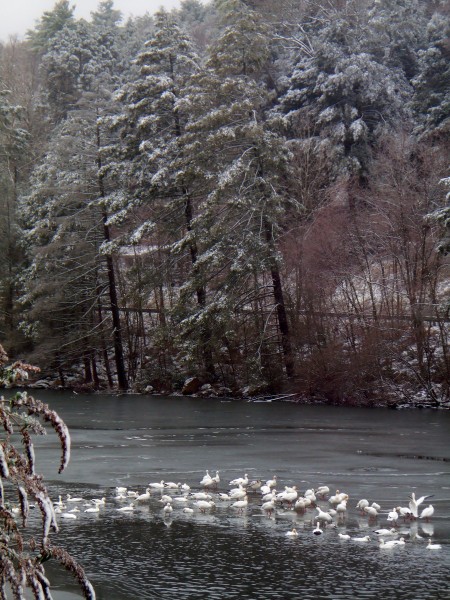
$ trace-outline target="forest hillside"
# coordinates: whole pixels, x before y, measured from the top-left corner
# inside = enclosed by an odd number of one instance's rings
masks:
[[[76,19],[70,1],[60,0],[40,18],[23,42],[12,38],[0,47],[0,338],[9,355],[42,367],[41,385],[144,392],[234,396],[285,396],[299,400],[372,405],[450,406],[449,314],[450,282],[450,8],[444,0],[411,0],[183,0],[179,9],[124,20],[111,0],[100,1],[90,20]]]

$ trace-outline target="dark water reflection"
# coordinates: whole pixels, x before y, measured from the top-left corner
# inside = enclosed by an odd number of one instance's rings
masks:
[[[72,438],[72,459],[68,470],[61,476],[55,475],[59,454],[58,444],[52,435],[37,442],[38,469],[46,474],[52,496],[69,493],[87,498],[107,496],[107,506],[97,515],[82,514],[76,521],[62,521],[58,544],[69,546],[85,567],[101,600],[160,599],[266,599],[291,598],[376,599],[449,599],[450,533],[450,413],[425,411],[420,412],[226,402],[179,398],[109,397],[87,397],[41,392],[37,395],[58,411],[70,427]],[[212,514],[186,515],[177,507],[170,520],[164,519],[158,493],[131,514],[118,513],[113,498],[115,485],[123,485],[143,492],[148,482],[163,480],[183,481],[196,488],[206,469],[219,469],[222,481],[219,489],[226,492],[228,480],[247,472],[251,478],[279,477],[280,485],[296,484],[301,490],[324,483],[350,494],[348,517],[337,529],[327,529],[321,537],[312,536],[312,510],[304,517],[288,510],[279,511],[273,520],[261,514],[259,495],[255,495],[243,516],[221,502]],[[431,524],[401,525],[407,542],[405,547],[381,551],[375,539],[367,544],[340,541],[337,530],[360,536],[386,524],[386,513],[395,506],[407,504],[411,490],[418,495],[434,494],[435,515]],[[373,526],[353,508],[362,496],[380,503],[384,512]],[[58,589],[77,592],[71,581],[50,566],[49,572]],[[430,534],[443,548],[435,552],[425,549]],[[287,540],[284,533],[294,526],[300,531],[297,539]]]

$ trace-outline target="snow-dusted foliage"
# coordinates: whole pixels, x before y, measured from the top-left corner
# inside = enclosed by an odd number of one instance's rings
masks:
[[[62,456],[59,473],[67,467],[70,456],[70,437],[67,427],[60,417],[47,405],[23,392],[18,392],[8,399],[2,396],[0,400],[0,421],[3,431],[0,441],[0,482],[1,550],[2,555],[0,574],[2,586],[8,581],[14,591],[14,598],[21,600],[29,597],[27,590],[31,590],[35,598],[51,599],[50,585],[42,565],[48,558],[55,558],[63,567],[72,572],[78,581],[86,599],[95,600],[95,592],[82,569],[66,551],[52,544],[52,534],[59,532],[54,508],[41,476],[34,472],[34,453],[32,449],[31,434],[46,434],[46,430],[40,422],[49,423],[58,436],[62,450]],[[0,345],[0,377],[3,382],[9,382],[12,378],[19,382],[18,372],[36,371],[36,367],[24,363],[8,365],[6,354]],[[41,514],[42,522],[42,531],[40,536],[33,531],[33,537],[27,535],[27,521],[30,499],[35,502]],[[18,503],[19,513],[12,509],[15,498]],[[24,450],[19,449],[18,440],[21,440]]]
[[[373,22],[366,23],[357,3],[348,3],[348,12],[335,11],[327,14],[308,25],[307,36],[311,46],[308,52],[300,52],[286,91],[280,102],[280,110],[289,118],[296,131],[307,131],[308,137],[317,137],[324,149],[329,148],[334,156],[334,168],[336,174],[364,175],[370,160],[370,148],[383,127],[393,127],[409,116],[404,106],[411,92],[406,76],[400,66],[385,64],[384,56],[380,56],[380,47],[375,47],[374,32],[376,9],[371,13]]]
[[[435,14],[427,26],[427,42],[425,48],[419,51],[417,73],[412,82],[414,89],[412,105],[419,121],[418,132],[423,135],[444,139],[449,137],[450,131],[450,67],[449,52],[450,28],[449,19],[441,15]]]

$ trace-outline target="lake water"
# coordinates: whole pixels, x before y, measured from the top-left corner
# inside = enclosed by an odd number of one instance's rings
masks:
[[[50,404],[65,420],[71,431],[72,455],[68,470],[57,476],[60,449],[53,433],[36,441],[37,471],[44,473],[52,499],[69,494],[88,499],[106,497],[106,504],[97,515],[80,512],[76,521],[60,520],[61,530],[53,542],[66,547],[80,560],[94,586],[99,600],[208,599],[270,600],[292,598],[431,600],[450,599],[450,412],[345,408],[184,398],[87,396],[39,391],[35,395]],[[169,519],[164,517],[159,491],[129,514],[116,510],[125,503],[114,500],[116,485],[143,492],[148,483],[162,480],[188,483],[195,492],[206,470],[220,472],[219,492],[229,490],[228,481],[248,472],[249,478],[266,480],[277,474],[279,491],[292,484],[301,491],[324,484],[349,494],[347,517],[334,528],[326,527],[322,536],[313,535],[315,509],[300,515],[287,507],[278,509],[272,519],[261,512],[261,494],[254,494],[242,515],[222,501],[209,513],[184,514],[180,502]],[[399,523],[406,546],[381,550],[373,530],[388,525],[386,514],[396,506],[407,506],[412,491],[418,496],[433,494],[420,508],[432,503],[436,511],[430,522]],[[49,562],[46,570],[55,586],[54,600],[80,597],[75,584]],[[374,523],[359,514],[354,506],[361,497],[381,504],[381,513]],[[349,533],[352,538],[370,534],[370,543],[340,540],[338,532]],[[435,551],[425,548],[429,536],[443,548]],[[299,537],[290,540],[284,534],[295,526]],[[326,500],[318,502],[325,509],[330,507]]]

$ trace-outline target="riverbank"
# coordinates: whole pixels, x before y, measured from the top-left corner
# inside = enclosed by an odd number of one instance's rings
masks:
[[[388,408],[396,410],[409,409],[433,409],[450,410],[450,399],[433,397],[424,390],[406,390],[400,387],[390,389],[390,393],[381,398],[379,393],[368,394],[367,391],[350,397],[330,398],[315,394],[305,394],[300,392],[290,391],[278,393],[269,393],[259,388],[247,386],[237,391],[233,391],[223,386],[214,386],[210,384],[203,384],[192,386],[192,379],[187,380],[181,390],[167,391],[156,390],[151,386],[147,386],[144,390],[132,389],[127,392],[114,391],[115,394],[127,396],[127,395],[202,398],[258,403],[285,403],[301,405],[319,405],[379,408]],[[20,389],[35,390],[51,390],[70,391],[76,394],[109,395],[113,392],[109,388],[94,389],[92,385],[75,380],[68,385],[62,386],[58,380],[49,378],[30,381],[25,385],[21,384]]]

